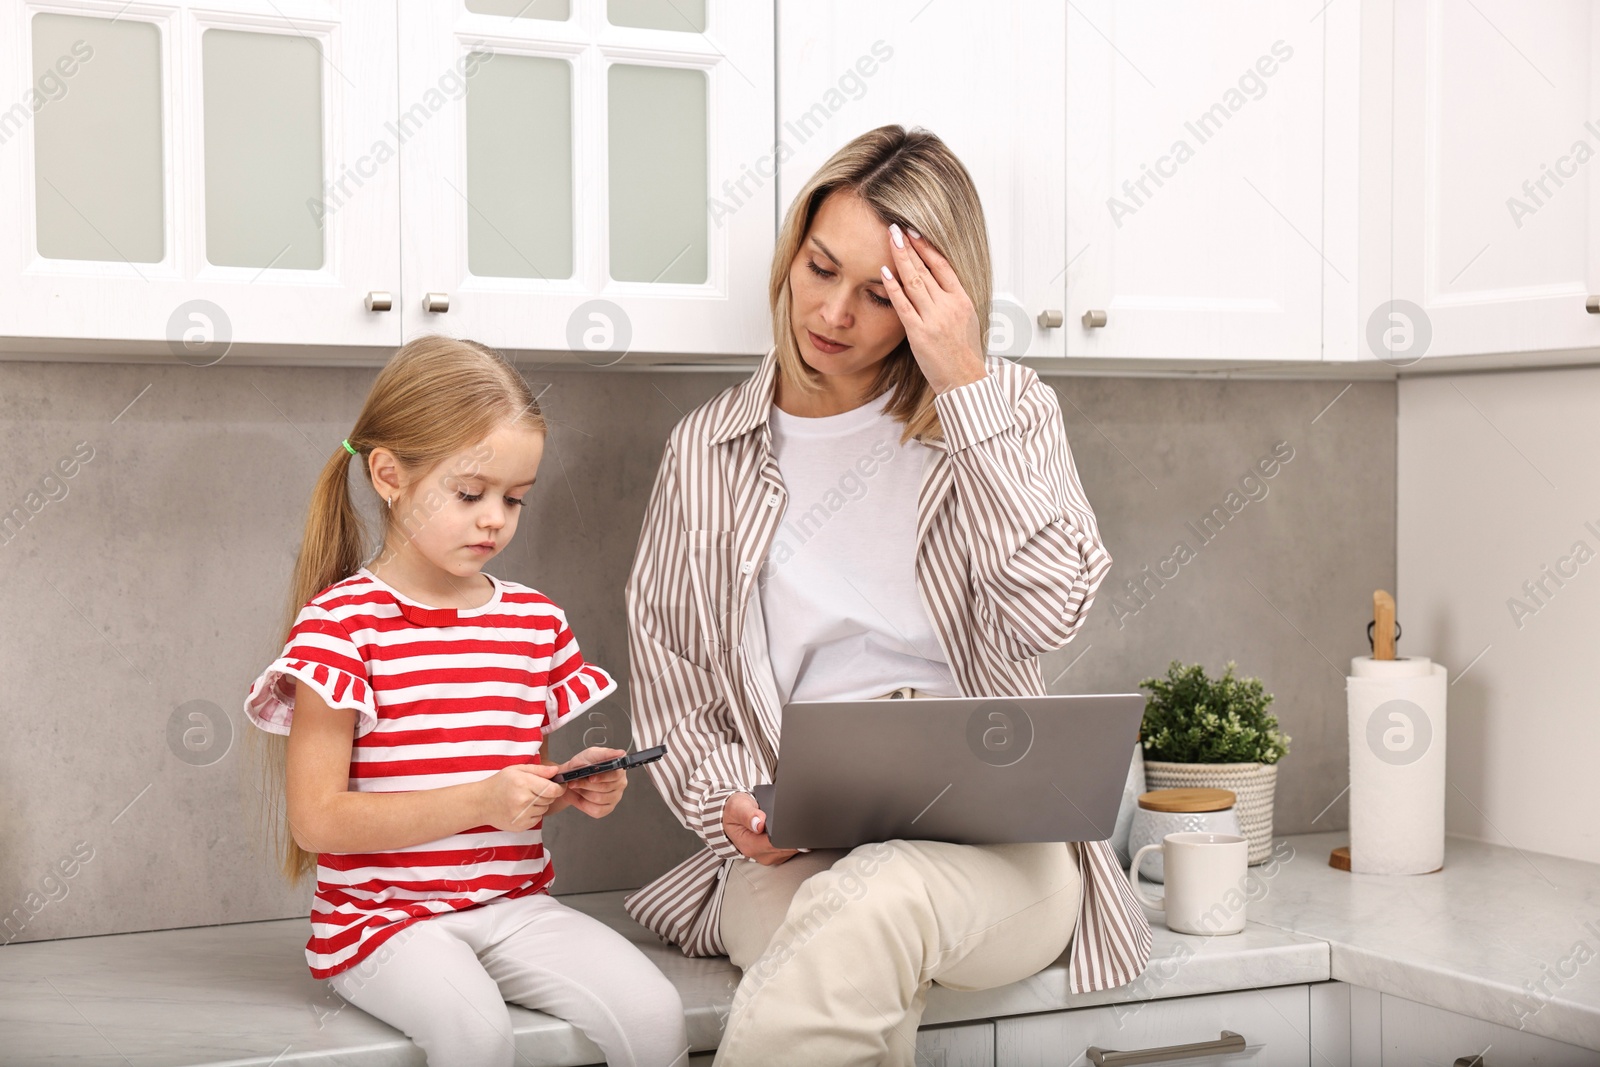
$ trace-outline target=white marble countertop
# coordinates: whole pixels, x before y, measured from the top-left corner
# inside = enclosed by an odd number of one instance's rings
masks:
[[[1336,832],[1280,838],[1278,863],[1255,868],[1245,932],[1217,939],[1174,934],[1155,916],[1152,964],[1133,986],[1075,998],[1067,992],[1064,959],[1023,982],[979,993],[933,988],[923,1022],[936,1024],[1119,1003],[1136,1013],[1150,999],[1334,979],[1582,1046],[1600,1048],[1600,866],[1451,837],[1444,871],[1410,878],[1353,875],[1327,867],[1328,851],[1348,838]],[[348,1067],[423,1063],[421,1055],[400,1033],[355,1009],[310,977],[303,963],[304,918],[12,945],[0,949],[0,1060],[9,1064],[159,1067],[200,1064]],[[624,931],[675,981],[685,1001],[692,1045],[697,1051],[715,1047],[739,973],[724,959],[687,959],[626,918],[619,891],[562,898]],[[598,1062],[598,1050],[563,1021],[512,1006],[520,1063],[557,1067]]]
[[[296,919],[8,945],[0,950],[0,1062],[42,1067],[173,1067],[183,1065],[362,1067],[423,1064],[422,1054],[399,1032],[345,1003],[324,984],[312,980],[303,961],[308,922]],[[1322,941],[1255,923],[1236,936],[1208,938],[1174,934],[1157,923],[1151,966],[1135,985],[1076,998],[1068,994],[1064,959],[1021,983],[977,993],[933,988],[923,1023],[936,1024],[1121,1002],[1137,1013],[1143,1000],[1329,979],[1329,948]],[[692,1048],[698,1051],[716,1046],[739,974],[725,958],[689,959],[625,917],[620,892],[565,896],[562,901],[601,918],[633,939],[677,985],[684,1000]],[[543,1014],[511,1006],[520,1067],[561,1067],[599,1062],[599,1050],[567,1024]]]
[[[1353,875],[1327,866],[1329,851],[1349,841],[1347,831],[1283,837],[1295,854],[1263,882],[1262,895],[1247,905],[1248,920],[1329,943],[1333,979],[1589,1048],[1600,1048],[1600,865],[1534,853],[1453,836],[1447,838],[1445,865],[1438,873],[1413,876]]]

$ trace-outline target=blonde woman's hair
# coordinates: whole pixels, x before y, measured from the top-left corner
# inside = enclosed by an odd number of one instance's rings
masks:
[[[981,337],[986,334],[992,291],[992,275],[985,221],[980,201],[968,171],[940,138],[925,129],[886,125],[860,135],[836,152],[812,177],[790,205],[777,239],[769,286],[778,368],[785,384],[806,391],[820,390],[817,373],[806,364],[793,337],[789,274],[818,210],[830,194],[842,191],[858,196],[885,223],[916,230],[948,260],[977,312]],[[902,439],[942,437],[932,390],[905,339],[883,359],[869,397],[893,392],[887,410],[903,426]]]
[[[402,346],[379,373],[347,440],[361,458],[360,471],[371,485],[370,454],[381,446],[392,453],[410,477],[423,477],[447,459],[475,447],[501,426],[515,424],[543,433],[547,426],[530,388],[518,372],[497,352],[476,342],[433,335],[416,338]],[[366,533],[349,491],[350,469],[356,458],[341,443],[326,462],[313,491],[293,578],[283,646],[301,608],[325,589],[355,573],[368,558]],[[262,796],[268,801],[264,817],[284,876],[292,885],[316,869],[316,855],[299,847],[288,824],[285,792],[287,736],[268,733],[261,740]],[[383,545],[394,535],[407,536],[402,513],[385,509]]]

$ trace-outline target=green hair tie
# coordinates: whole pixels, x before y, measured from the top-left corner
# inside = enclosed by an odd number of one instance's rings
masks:
[[[358,455],[358,450],[351,445],[347,438],[342,441],[343,448],[353,456]]]

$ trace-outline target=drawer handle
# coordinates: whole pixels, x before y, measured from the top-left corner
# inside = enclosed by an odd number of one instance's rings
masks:
[[[1459,1057],[1454,1061],[1453,1067],[1487,1067],[1486,1062],[1482,1056],[1478,1054]]]
[[[1169,1046],[1125,1051],[1104,1050],[1094,1046],[1087,1048],[1085,1054],[1095,1067],[1131,1067],[1135,1065],[1156,1063],[1181,1059],[1192,1059],[1245,1050],[1246,1042],[1243,1036],[1234,1032],[1223,1030],[1216,1040]]]

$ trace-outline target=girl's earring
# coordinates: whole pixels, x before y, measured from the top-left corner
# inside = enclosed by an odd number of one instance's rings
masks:
[[[387,497],[386,500],[389,510],[392,511],[393,499],[392,497]]]

